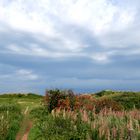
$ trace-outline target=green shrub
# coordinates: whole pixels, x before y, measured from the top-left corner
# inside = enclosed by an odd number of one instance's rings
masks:
[[[140,109],[140,93],[132,92],[125,92],[123,93],[122,93],[117,96],[112,97],[113,100],[121,104],[125,109],[129,110],[134,108],[139,109]]]
[[[124,109],[129,110],[134,108],[139,109],[140,109],[140,92],[135,92],[127,91],[129,92],[123,91],[117,91],[105,90],[100,92],[99,92],[93,95],[94,96],[99,98],[99,99],[103,97],[109,98],[121,104],[124,108]]]
[[[96,97],[100,97],[104,96],[108,95],[106,96],[111,95],[117,94],[117,92],[110,90],[104,90],[102,91],[101,91],[93,95],[96,95]]]

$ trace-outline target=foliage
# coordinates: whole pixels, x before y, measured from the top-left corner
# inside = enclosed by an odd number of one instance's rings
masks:
[[[92,110],[94,108],[96,100],[90,95],[74,95],[74,93],[70,90],[66,90],[64,91],[60,90],[56,89],[58,90],[50,90],[46,92],[45,100],[45,104],[47,107],[49,112],[50,112],[54,109],[60,108],[62,109],[69,110],[73,110],[71,111],[77,110],[81,108],[84,108],[88,110]]]
[[[45,104],[47,107],[49,112],[50,112],[54,109],[59,107],[67,109],[69,109],[73,110],[74,108],[75,97],[73,92],[71,90],[67,90],[63,91],[63,90],[56,89],[54,90],[47,90],[46,93],[45,100]]]
[[[110,109],[114,111],[119,111],[123,109],[123,106],[119,103],[111,99],[107,98],[100,98],[102,99],[98,99],[96,102],[95,108],[97,113],[106,108]]]
[[[97,115],[95,110],[91,111],[82,110],[76,111],[68,111],[57,109],[58,110],[53,110],[51,114],[48,114],[44,119],[44,115],[39,117],[39,119],[37,119],[33,129],[31,129],[36,131],[31,131],[30,135],[33,136],[31,140],[35,139],[42,140],[94,140],[121,140],[130,139],[134,140],[140,138],[140,111],[136,110],[130,111],[131,112],[119,111],[115,111],[115,112],[109,109],[107,109],[100,111]],[[38,134],[36,135],[32,133],[34,133]]]
[[[49,114],[48,110],[46,110],[48,109],[43,106],[39,106],[41,107],[33,108],[30,112],[30,116],[32,120],[36,119],[34,120],[38,119],[42,119],[42,116],[44,116],[44,118]]]
[[[44,119],[44,116],[40,117],[39,118],[35,124],[34,129],[31,130],[35,130],[36,133],[37,131],[37,135],[35,135],[31,132],[30,136],[28,136],[32,139],[45,140],[78,140],[84,140],[86,137],[86,133],[87,135],[88,128],[87,124],[86,124],[79,119],[74,121],[69,114],[68,115],[65,111],[60,113],[56,112],[53,111],[52,114],[48,114]],[[34,138],[30,137],[34,135]]]
[[[120,100],[119,96],[123,98],[125,97],[129,98],[133,96],[139,96],[138,93],[134,94],[134,93],[129,94],[120,92],[118,93],[112,91],[104,91],[98,95],[90,96],[92,95],[74,95],[72,91],[71,97],[67,91],[55,90],[47,91],[45,98],[45,103],[46,107],[36,109],[31,113],[36,117],[35,124],[32,130],[30,135],[32,136],[31,140],[35,138],[39,140],[46,140],[46,138],[52,140],[86,140],[84,139],[91,140],[107,140],[136,139],[140,139],[140,110],[133,110],[128,112],[124,111],[125,107],[125,102]],[[139,106],[140,104],[134,100],[134,105]],[[42,113],[46,111],[48,113]],[[109,92],[109,94],[105,93]],[[117,97],[119,98],[114,98]]]
[[[129,110],[134,108],[139,109],[140,109],[140,92],[134,92],[128,91],[130,92],[122,91],[117,91],[105,90],[103,91],[102,91],[93,95],[93,97],[98,97],[100,99],[105,97],[113,100],[121,104],[124,108],[124,109]]]
[[[12,104],[9,104],[5,105],[0,105],[0,136],[1,140],[14,140],[18,131],[20,126],[20,122],[22,118],[21,111],[19,107],[17,107],[19,106],[15,104],[13,105],[14,104],[10,105]]]
[[[75,101],[76,99],[75,104],[75,110],[84,109],[92,111],[94,109],[96,101],[95,98],[94,98],[90,95],[77,95]]]
[[[138,140],[140,139],[140,110],[136,110],[140,108],[140,92],[127,92],[107,91],[103,91],[94,95],[89,94],[79,95],[74,95],[73,91],[69,90],[57,90],[50,90],[46,92],[46,96],[44,98],[44,104],[40,104],[41,97],[37,97],[33,95],[18,95],[20,94],[6,96],[2,95],[0,102],[0,140],[14,140],[17,132],[19,128],[20,122],[22,118],[21,112],[21,108],[17,104],[13,104],[9,99],[18,102],[21,106],[23,108],[28,105],[29,107],[33,108],[30,112],[31,119],[33,123],[33,127],[32,128],[28,139],[33,140],[37,139],[38,140],[98,140],[123,140],[127,139]],[[6,105],[4,101],[8,102]]]
[[[0,98],[26,98],[30,99],[31,97],[31,99],[42,98],[43,96],[37,94],[31,93],[24,94],[20,93],[14,93],[10,94],[2,94],[1,93]]]
[[[96,95],[96,97],[101,97],[107,95],[107,96],[110,95],[115,95],[117,92],[110,90],[105,90],[101,91],[93,95]]]
[[[116,96],[112,97],[113,100],[123,105],[123,107],[127,110],[129,110],[135,108],[140,109],[140,93],[130,92],[127,92],[123,93],[117,95],[119,96]]]

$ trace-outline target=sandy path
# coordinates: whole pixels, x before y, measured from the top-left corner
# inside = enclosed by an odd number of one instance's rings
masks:
[[[24,112],[25,116],[26,115],[29,109],[29,107],[27,106]]]

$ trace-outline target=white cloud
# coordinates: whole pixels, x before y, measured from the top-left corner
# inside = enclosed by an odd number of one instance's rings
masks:
[[[111,38],[112,43],[110,45],[110,40],[105,36],[113,32],[121,34],[122,31],[129,28],[133,26],[133,22],[135,21],[135,15],[137,11],[136,5],[132,5],[125,3],[125,5],[120,6],[119,4],[115,4],[108,0],[66,0],[59,0],[55,1],[49,0],[29,0],[25,2],[24,0],[15,0],[9,1],[1,0],[0,7],[0,21],[6,23],[13,28],[24,31],[31,32],[38,36],[40,39],[40,34],[44,34],[44,40],[48,41],[48,39],[52,38],[56,40],[60,40],[62,44],[55,42],[59,44],[55,44],[53,40],[48,43],[58,46],[54,49],[58,50],[58,49],[62,51],[65,50],[72,52],[80,51],[84,48],[85,44],[84,45],[76,38],[67,36],[62,32],[73,29],[66,27],[69,24],[81,27],[90,31],[94,35],[96,35],[99,40],[104,42],[105,46],[113,46],[117,44],[115,39]],[[128,34],[123,40],[129,40]],[[43,50],[35,50],[41,53]],[[18,49],[13,47],[12,47],[12,49]]]
[[[38,46],[31,46],[25,47],[14,45],[9,45],[11,46],[7,46],[8,51],[5,52],[10,53],[14,53],[20,55],[18,54],[23,55],[36,56],[50,58],[61,58],[65,57],[64,58],[68,57],[77,56],[77,55],[79,56],[82,55],[80,56],[84,55],[81,53],[81,54],[73,52],[74,53],[70,52],[66,52],[68,51],[63,52],[59,51],[51,51],[46,48],[45,48]]]
[[[20,79],[21,80],[37,80],[38,79],[38,75],[34,74],[33,71],[25,69],[19,69],[21,70],[17,70],[15,73],[16,77]]]
[[[39,76],[33,73],[33,71],[25,69],[20,69],[16,71],[9,74],[6,74],[0,75],[1,80],[2,79],[8,79],[11,78],[9,79],[13,80],[11,79],[16,80],[19,81],[17,80],[21,81],[24,80],[22,81],[26,80],[24,81],[31,80],[36,80],[40,77]]]
[[[13,0],[15,1],[10,1],[4,6],[1,2],[0,7],[0,18],[1,20],[6,22],[12,26],[12,27],[17,28],[21,30],[24,30],[36,32],[42,32],[45,34],[49,35],[53,35],[57,34],[57,29],[60,25],[61,20],[63,23],[76,24],[82,26],[83,26],[91,30],[95,33],[97,34],[101,34],[105,31],[109,31],[112,30],[112,27],[115,23],[115,30],[122,28],[126,28],[132,21],[133,23],[133,17],[135,13],[136,12],[132,9],[130,5],[126,7],[125,6],[121,8],[117,5],[114,5],[111,1],[105,0],[76,0],[78,1],[72,0],[66,0],[68,1],[62,0],[55,1],[47,0],[39,0],[41,1],[33,0],[35,1],[30,0],[26,1],[22,0]],[[3,4],[5,0],[2,0]]]
[[[48,20],[47,19],[48,17],[46,16],[47,23],[46,21],[45,23],[45,17],[44,13],[45,11],[40,8],[42,7],[37,6],[38,3],[35,3],[38,1],[32,3],[32,0],[24,2],[23,0],[18,0],[16,1],[9,1],[4,7],[1,3],[0,10],[0,20],[3,21],[7,22],[11,27],[25,31],[32,32],[43,32],[50,35],[53,33],[53,28],[50,26],[52,26]],[[32,5],[35,5],[34,9],[32,6]]]
[[[32,74],[32,71],[30,70],[21,69],[16,72],[18,75],[28,75]]]
[[[92,55],[91,58],[96,61],[102,63],[107,63],[111,60],[109,60],[109,55],[106,53],[96,53]]]
[[[13,45],[6,47],[10,50],[9,51],[10,54],[12,50],[12,53],[20,54],[25,55],[37,56],[47,58],[64,58],[75,57],[80,56],[92,59],[92,60],[97,62],[100,63],[106,63],[110,62],[110,59],[109,59],[112,54],[115,54],[115,52],[99,52],[89,53],[91,54],[84,52],[86,53],[78,52],[72,52],[74,53],[70,52],[70,53],[66,51],[67,52],[63,52],[59,51],[61,52],[50,51],[44,48],[42,48],[38,46],[33,46],[26,48],[20,46]],[[21,72],[22,74],[22,71]]]
[[[11,44],[6,46],[11,53],[15,53],[23,55],[27,55],[43,57],[56,58],[63,58],[75,56],[81,56],[90,58],[94,61],[101,62],[105,61],[106,63],[110,58],[107,52],[112,50],[105,50],[105,52],[98,50],[94,50],[94,47],[107,48],[115,49],[118,53],[120,48],[129,48],[130,45],[140,45],[139,38],[139,32],[134,27],[136,18],[136,14],[138,11],[137,3],[133,4],[129,3],[120,5],[121,2],[119,0],[115,2],[104,0],[59,0],[55,1],[51,0],[15,0],[9,1],[1,0],[0,5],[0,20],[16,31],[20,31],[32,33],[37,40],[43,43],[44,47],[42,44],[30,43],[24,46],[17,44]],[[91,33],[90,41],[92,38],[96,38],[99,44],[98,46],[95,44],[90,44],[93,49],[91,49],[90,53],[86,51],[89,45],[84,42],[82,37],[78,30],[76,32],[73,27],[77,27]],[[85,34],[85,38],[89,38]],[[46,47],[44,44],[47,44]],[[50,47],[51,49],[47,48]]]

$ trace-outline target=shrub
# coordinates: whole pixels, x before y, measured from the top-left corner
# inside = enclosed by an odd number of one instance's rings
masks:
[[[124,108],[124,109],[129,110],[135,108],[140,109],[140,93],[132,92],[124,92],[120,94],[119,94],[116,96],[112,97],[113,100],[121,104]]]
[[[102,110],[106,108],[106,109],[110,109],[114,111],[119,111],[123,109],[122,105],[111,99],[107,98],[100,98],[102,99],[98,99],[95,106],[96,112],[97,113],[98,113]]]
[[[71,91],[73,90],[67,90],[63,91],[58,89],[54,90],[47,90],[46,93],[45,100],[45,104],[47,107],[49,112],[53,111],[52,110],[56,108],[60,108],[64,109],[64,108],[68,110],[74,110],[75,100],[75,96],[73,92]]]
[[[83,109],[90,110],[90,111],[94,109],[96,101],[91,95],[77,95],[76,98],[75,107],[76,111],[78,109]]]
[[[107,95],[108,96],[109,95],[113,95],[117,94],[117,92],[110,90],[105,90],[101,91],[95,94],[97,97],[101,97]]]
[[[100,92],[99,92],[93,95],[94,97],[98,97],[99,99],[103,97],[110,98],[115,101],[121,104],[124,108],[124,109],[129,110],[134,108],[139,109],[140,109],[140,92],[123,91],[117,91],[105,90]]]

